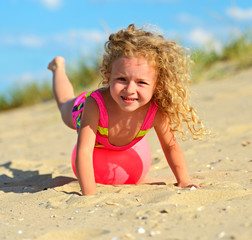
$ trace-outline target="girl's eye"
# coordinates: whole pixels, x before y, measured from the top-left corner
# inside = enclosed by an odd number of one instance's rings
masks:
[[[126,81],[126,79],[122,77],[117,79],[120,81]]]
[[[142,85],[147,85],[147,83],[143,81],[139,81],[138,83]]]

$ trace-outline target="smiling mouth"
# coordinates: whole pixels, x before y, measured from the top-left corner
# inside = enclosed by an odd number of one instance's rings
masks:
[[[124,101],[131,102],[136,101],[139,99],[137,98],[132,98],[121,96],[122,100]]]

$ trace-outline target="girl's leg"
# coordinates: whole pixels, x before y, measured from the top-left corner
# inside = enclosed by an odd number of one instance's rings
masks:
[[[65,71],[65,61],[63,57],[57,57],[51,61],[48,66],[48,69],[52,71],[53,75],[53,90],[54,96],[61,114],[63,122],[69,127],[75,129],[72,118],[72,110],[75,99],[73,87],[68,78]]]

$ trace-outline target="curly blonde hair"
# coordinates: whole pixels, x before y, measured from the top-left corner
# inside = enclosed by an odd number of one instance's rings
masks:
[[[116,33],[110,35],[108,40],[105,44],[105,52],[100,70],[103,79],[102,84],[106,86],[109,85],[108,73],[111,73],[113,61],[121,57],[143,57],[148,60],[151,65],[155,68],[158,74],[154,94],[152,100],[156,102],[164,116],[168,117],[170,124],[171,131],[176,131],[180,133],[183,140],[186,132],[183,124],[186,124],[193,138],[196,139],[202,138],[205,132],[202,122],[199,119],[195,109],[188,104],[188,87],[191,82],[190,67],[191,63],[189,49],[181,47],[174,41],[165,39],[162,35],[148,31],[146,31],[142,28],[136,28],[134,24],[130,24],[125,30],[120,30]]]

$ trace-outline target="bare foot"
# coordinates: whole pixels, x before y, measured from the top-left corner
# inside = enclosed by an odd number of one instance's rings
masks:
[[[52,71],[55,71],[58,67],[62,67],[65,68],[65,59],[63,57],[59,56],[57,57],[56,57],[49,63],[47,68]]]

